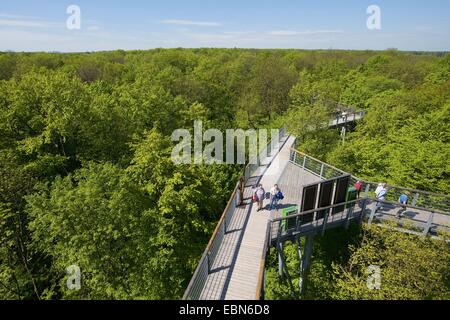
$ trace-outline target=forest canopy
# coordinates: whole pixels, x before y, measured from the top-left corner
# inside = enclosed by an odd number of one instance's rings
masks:
[[[156,49],[148,51],[123,51],[88,53],[0,53],[0,299],[176,299],[180,298],[238,179],[241,167],[226,165],[175,165],[170,158],[173,145],[170,138],[173,131],[179,128],[192,130],[194,121],[202,120],[205,128],[229,129],[274,128],[285,126],[299,138],[301,150],[365,179],[387,181],[391,184],[449,194],[450,152],[450,54],[416,53],[384,51],[193,49]],[[323,128],[323,122],[343,106],[367,110],[367,115],[342,144],[338,131]],[[80,291],[68,290],[66,268],[74,264],[79,265],[83,275],[83,285]],[[338,297],[346,297],[352,293],[348,287]]]

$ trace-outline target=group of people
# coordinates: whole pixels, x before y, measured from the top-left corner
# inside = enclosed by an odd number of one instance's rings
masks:
[[[264,206],[264,200],[266,199],[266,192],[262,184],[257,184],[253,189],[252,201],[257,204],[257,212],[263,210]],[[270,199],[269,211],[277,209],[279,201],[284,199],[284,196],[281,190],[276,183],[270,190],[270,196],[267,197]],[[236,200],[236,205],[239,206],[245,205],[244,198],[245,181],[242,176],[239,181],[238,188],[238,192]]]
[[[259,184],[253,188],[252,202],[257,203],[257,210],[258,212],[264,209],[264,200],[269,197],[270,201],[269,210],[271,211],[277,209],[279,200],[284,199],[284,195],[278,185],[276,184],[271,188],[270,192],[270,196],[267,196],[264,188],[262,184]],[[382,208],[383,204],[387,197],[389,188],[386,182],[382,182],[384,183],[379,183],[375,191],[375,194],[377,201],[375,210],[377,211]],[[401,209],[397,212],[397,216],[401,216],[405,212],[407,208],[409,197],[408,199],[409,194],[407,190],[400,195],[398,201],[401,207]],[[244,204],[243,199],[244,181],[241,176],[239,187],[240,194],[239,205]],[[363,182],[359,180],[355,183],[354,187],[357,193],[357,198],[360,198],[360,194],[362,189]]]
[[[261,183],[260,185],[256,186],[253,192],[253,197],[252,201],[257,203],[257,210],[258,212],[264,209],[264,201],[266,198],[266,192]],[[284,198],[284,196],[281,190],[277,184],[276,184],[271,188],[270,193],[270,202],[269,211],[277,209],[278,203],[278,202]]]
[[[388,194],[388,190],[389,190],[388,186],[386,182],[381,182],[383,183],[379,183],[375,191],[375,195],[377,200],[378,200],[376,206],[376,211],[377,211],[382,208],[383,202],[385,201]],[[401,217],[401,216],[407,209],[408,202],[409,198],[409,192],[405,190],[400,196],[398,200],[399,205],[400,204],[401,208],[397,213],[397,217]],[[357,198],[360,198],[360,194],[362,189],[362,181],[357,181],[354,186],[357,192]]]

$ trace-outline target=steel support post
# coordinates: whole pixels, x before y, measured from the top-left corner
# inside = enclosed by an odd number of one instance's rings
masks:
[[[283,244],[281,243],[279,243],[278,248],[278,273],[280,278],[283,278],[284,274],[284,267],[283,250]]]

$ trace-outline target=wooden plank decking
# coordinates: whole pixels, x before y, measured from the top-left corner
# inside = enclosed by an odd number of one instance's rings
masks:
[[[263,184],[267,192],[277,182],[289,160],[290,148],[294,145],[295,137],[285,136],[280,143],[281,148],[278,153],[262,160],[261,165],[253,174],[251,181],[247,183],[244,191],[245,205],[235,209],[227,232],[224,237],[212,267],[212,271],[208,276],[200,298],[202,300],[230,299],[235,300],[255,300],[259,266],[264,244],[267,224],[270,214],[267,210],[256,213],[256,207],[251,202],[253,187],[258,181]]]

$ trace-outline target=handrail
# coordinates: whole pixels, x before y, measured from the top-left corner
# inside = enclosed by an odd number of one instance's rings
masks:
[[[313,209],[284,217],[269,219],[269,222],[280,222],[289,219],[313,213],[317,211],[321,211],[326,210],[345,205],[349,205],[360,202],[369,200],[374,201],[385,204],[389,204],[397,206],[400,206],[413,209],[437,213],[445,215],[450,216],[450,213],[444,212],[443,211],[426,208],[419,207],[410,205],[405,205],[390,201],[384,201],[369,197],[362,198],[345,202],[328,206],[326,207]]]
[[[263,251],[263,255],[261,256],[260,271],[259,269],[258,281],[256,291],[256,300],[261,300],[261,299],[263,295],[263,290],[265,279],[265,273],[266,263],[269,245],[269,242],[271,238],[271,223],[270,219],[267,223],[266,233],[266,237],[264,243]]]
[[[297,154],[301,154],[303,156],[307,157],[320,163],[326,165],[331,168],[342,173],[343,174],[349,174],[344,171],[335,167],[332,165],[326,163],[318,159],[304,153],[295,149],[296,148],[290,148],[291,153],[292,152],[296,152]]]
[[[239,183],[238,183],[235,188],[227,204],[226,208],[225,208],[221,217],[219,220],[215,229],[206,248],[206,251],[208,251],[211,247],[214,239],[217,235],[219,231],[220,227],[222,223],[225,219],[226,214],[229,209],[230,208],[236,194],[239,186]]]
[[[362,198],[350,201],[331,205],[326,207],[318,208],[300,212],[300,213],[295,214],[277,218],[270,219],[268,220],[270,223],[279,222],[290,219],[317,212],[318,211],[322,211],[345,205],[353,204],[354,203],[361,202],[366,199],[369,199],[367,198]]]
[[[197,267],[192,277],[183,297],[183,300],[186,299],[190,291],[193,286],[198,274],[200,271],[202,263],[205,259],[207,259],[213,244],[223,224],[226,215],[233,201],[235,201],[235,197],[238,189],[238,184],[237,184],[228,202],[226,207],[223,212],[209,241]]]
[[[449,199],[450,201],[450,195],[440,194],[435,193],[427,191],[422,190],[414,189],[403,187],[395,186],[388,184],[387,185],[387,186],[393,188],[408,191],[412,193],[418,193],[425,194],[433,196],[444,197]],[[356,178],[362,181],[367,184],[379,184],[376,182]],[[355,178],[357,177],[352,176],[354,175],[351,176]]]

